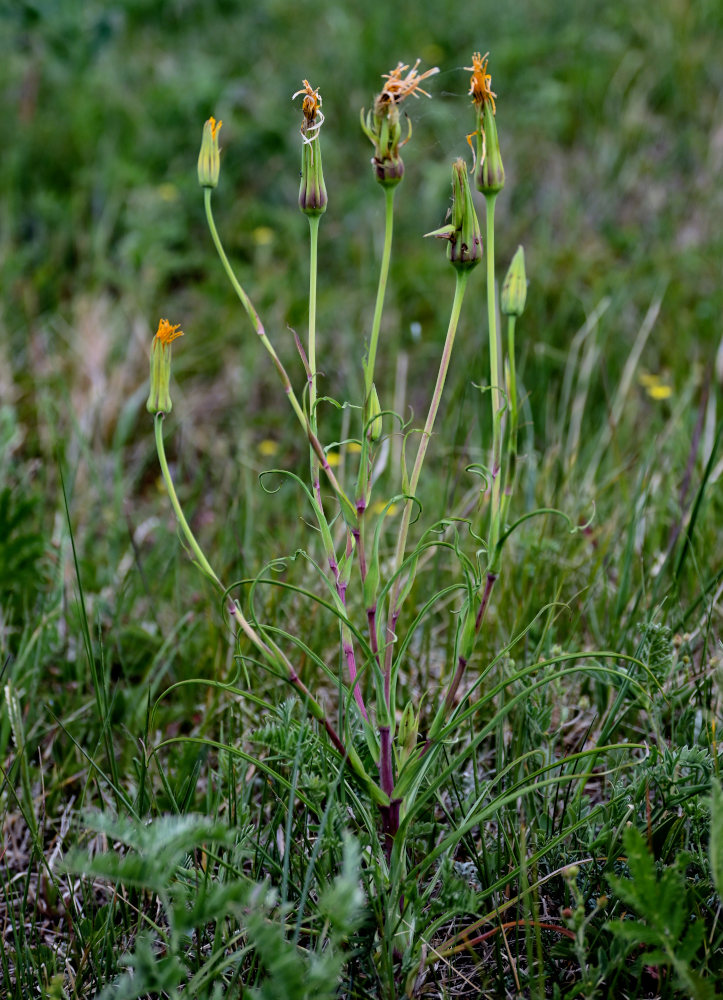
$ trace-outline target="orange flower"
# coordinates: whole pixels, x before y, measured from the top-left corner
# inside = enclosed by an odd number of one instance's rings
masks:
[[[416,73],[421,60],[418,58],[411,70],[408,64],[398,63],[396,68],[389,73],[381,75],[387,82],[376,99],[375,106],[377,113],[385,106],[393,103],[398,104],[411,95],[418,97],[420,93],[430,98],[432,96],[420,86],[421,82],[427,78],[439,72],[439,67],[434,67],[421,74]],[[409,70],[406,76],[401,75]]]
[[[479,108],[489,101],[494,114],[496,112],[495,99],[497,95],[491,89],[491,75],[487,73],[489,51],[483,56],[478,52],[474,52],[472,58],[473,66],[464,68],[472,73],[469,94],[473,97],[473,101]]]
[[[183,335],[183,331],[180,330],[180,324],[173,325],[166,319],[160,319],[155,338],[164,345],[170,344],[174,340]]]
[[[218,123],[212,115],[208,120],[208,123],[210,127],[211,134],[211,138],[215,140],[218,132],[222,126],[223,122],[219,119]]]

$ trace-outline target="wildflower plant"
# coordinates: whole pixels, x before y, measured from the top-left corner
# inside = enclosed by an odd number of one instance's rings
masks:
[[[406,846],[419,816],[460,763],[484,741],[520,698],[512,697],[490,722],[473,731],[467,747],[451,764],[444,761],[446,748],[460,738],[482,707],[489,707],[510,687],[510,676],[491,682],[497,661],[485,665],[475,660],[480,635],[500,574],[507,572],[504,549],[515,528],[537,513],[560,515],[574,532],[572,522],[557,510],[513,512],[518,475],[518,434],[521,404],[515,360],[515,326],[524,313],[527,284],[523,248],[516,252],[497,298],[495,272],[495,202],[506,183],[487,56],[474,53],[470,84],[475,128],[466,139],[473,151],[472,170],[461,156],[452,163],[452,203],[446,223],[426,235],[442,240],[455,277],[449,321],[423,427],[405,425],[381,403],[374,378],[392,249],[395,199],[405,173],[400,151],[412,136],[411,123],[404,121],[403,104],[408,97],[431,96],[424,86],[439,71],[401,63],[388,73],[369,110],[361,112],[361,128],[373,147],[372,170],[385,198],[384,238],[373,318],[361,367],[364,394],[357,404],[358,422],[348,456],[358,458],[355,476],[335,472],[319,418],[316,303],[318,274],[317,251],[321,222],[330,207],[322,169],[322,94],[305,79],[292,98],[302,98],[300,209],[309,222],[308,338],[305,347],[296,336],[301,373],[289,374],[226,253],[214,219],[212,199],[219,182],[218,123],[211,117],[204,126],[198,171],[210,233],[226,275],[272,363],[309,452],[309,483],[294,475],[313,515],[322,552],[308,556],[323,582],[322,593],[312,596],[329,616],[329,628],[338,632],[343,678],[326,671],[338,685],[338,705],[330,707],[314,694],[314,682],[301,679],[294,637],[255,616],[248,590],[227,586],[214,571],[182,512],[164,453],[163,418],[170,410],[170,346],[180,328],[162,320],[152,348],[149,408],[154,415],[158,455],[171,502],[195,562],[223,597],[228,614],[237,629],[238,655],[250,664],[259,663],[290,685],[322,729],[347,776],[359,811],[378,823],[380,886],[388,901],[381,922],[389,956],[407,954],[415,933],[403,915],[420,877],[473,828],[495,814],[494,782],[480,793],[464,824],[441,837],[425,859],[411,865]],[[474,510],[426,526],[413,546],[409,539],[413,519],[423,518],[422,474],[439,413],[464,300],[484,256],[484,292],[474,287],[474,315],[483,314],[477,303],[486,294],[488,374],[484,395],[490,399],[492,439],[481,444],[490,459],[469,467],[482,483]],[[450,660],[437,689],[425,692],[424,704],[399,704],[400,677],[417,626],[432,605],[455,599],[456,623]],[[456,559],[458,579],[441,589],[409,624],[411,595],[428,555],[443,547]],[[383,495],[374,470],[394,419],[399,421],[403,442],[397,487]],[[558,654],[548,661],[517,669],[513,681],[545,684],[580,669],[576,654]],[[558,780],[543,765],[513,784],[513,796]],[[402,512],[391,559],[382,548],[386,519],[396,509]],[[484,240],[472,187],[482,192],[485,210]],[[617,673],[601,653],[592,669],[604,675]],[[323,651],[304,649],[324,671]],[[501,337],[498,310],[506,322],[506,344]]]

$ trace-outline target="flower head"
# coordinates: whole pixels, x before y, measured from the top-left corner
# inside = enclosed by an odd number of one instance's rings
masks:
[[[220,168],[220,158],[218,138],[218,133],[222,125],[222,121],[216,121],[215,117],[211,117],[204,123],[202,138],[202,142],[198,160],[198,175],[199,183],[202,187],[215,188],[218,183]]]
[[[478,51],[472,55],[473,66],[464,68],[472,73],[469,93],[475,105],[480,107],[487,102],[491,104],[493,113],[496,113],[495,99],[497,95],[491,90],[491,75],[487,73],[487,68],[489,52],[482,56]]]
[[[377,180],[383,185],[388,187],[398,184],[403,177],[404,166],[398,150],[411,138],[411,123],[408,123],[407,136],[402,138],[399,107],[404,100],[411,95],[417,97],[421,94],[432,96],[420,86],[422,82],[439,71],[437,66],[422,73],[417,72],[419,58],[411,69],[408,64],[398,63],[397,67],[383,76],[385,85],[374,101],[372,110],[366,113],[361,112],[361,127],[374,147],[374,156],[371,161]]]
[[[305,143],[310,143],[312,139],[319,131],[324,120],[324,116],[321,111],[322,101],[318,88],[312,88],[308,80],[304,79],[302,88],[292,95],[292,100],[303,94],[302,110],[304,117],[301,127],[301,133]]]
[[[487,71],[489,52],[483,56],[478,52],[474,52],[472,58],[473,66],[464,68],[472,72],[469,93],[472,97],[476,112],[476,129],[467,139],[475,155],[475,163],[473,169],[476,187],[487,195],[497,194],[505,184],[505,174],[499,144],[496,122],[496,93],[491,90],[491,75]],[[476,149],[472,142],[472,138],[476,138]]]
[[[149,412],[153,414],[168,413],[172,410],[172,403],[170,395],[171,353],[171,342],[184,334],[179,325],[173,325],[166,319],[161,319],[152,343],[150,362],[150,393],[146,405]]]
[[[303,141],[299,201],[300,210],[309,216],[320,216],[326,209],[328,199],[322,170],[321,151],[319,133],[325,117],[321,110],[322,101],[318,88],[312,88],[308,80],[304,79],[302,88],[293,95],[292,100],[302,94],[304,95],[302,105],[303,119],[300,130]]]
[[[398,63],[395,69],[386,74],[382,74],[382,78],[386,80],[386,84],[375,100],[375,113],[379,113],[387,106],[393,104],[398,105],[409,96],[413,95],[418,98],[420,93],[431,98],[430,94],[420,86],[422,81],[439,72],[439,67],[434,67],[421,74],[416,72],[421,60],[417,59],[411,70],[408,64]],[[401,75],[407,71],[406,76]]]

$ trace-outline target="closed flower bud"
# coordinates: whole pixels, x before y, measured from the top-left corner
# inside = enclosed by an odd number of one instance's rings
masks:
[[[500,150],[495,115],[489,103],[484,106],[482,119],[483,123],[486,153],[481,164],[477,164],[475,175],[476,188],[486,194],[498,193],[504,186],[505,180],[505,173]]]
[[[420,86],[421,82],[438,71],[437,66],[418,75],[419,59],[413,67],[400,63],[389,74],[383,74],[386,83],[382,91],[376,96],[373,109],[366,114],[361,111],[361,127],[375,148],[371,163],[377,181],[385,187],[392,187],[400,182],[404,174],[404,165],[398,150],[411,138],[411,123],[408,123],[407,134],[403,139],[399,107],[408,96],[431,95]]]
[[[221,121],[216,121],[212,116],[204,123],[201,147],[198,160],[198,179],[201,186],[207,188],[215,188],[218,183],[220,168],[220,157],[218,139],[218,133],[222,125]]]
[[[381,409],[378,395],[375,384],[373,383],[370,395],[368,413],[369,422],[368,423],[368,432],[370,441],[376,442],[381,438],[383,421],[381,414]]]
[[[311,216],[321,215],[326,209],[328,199],[323,174],[319,134],[324,118],[321,108],[322,101],[317,88],[313,89],[307,80],[303,80],[304,87],[293,95],[293,99],[304,93],[302,108],[304,117],[300,131],[303,138],[300,187],[299,194],[299,206],[302,212]]]
[[[398,763],[400,767],[408,760],[417,745],[418,733],[419,719],[414,710],[414,705],[412,701],[409,701],[403,710],[399,725],[398,734],[399,758]]]
[[[503,315],[519,317],[523,313],[526,301],[527,285],[523,247],[519,246],[513,257],[502,287],[500,299],[500,308]]]
[[[456,269],[472,269],[482,258],[483,247],[480,227],[472,199],[467,170],[466,162],[460,158],[453,165],[452,181],[453,185],[453,202],[451,212],[451,223],[425,235],[448,240],[447,257]]]
[[[177,325],[171,325],[167,319],[161,319],[152,344],[150,362],[150,392],[146,406],[150,414],[171,413],[172,405],[170,394],[171,357],[171,342],[184,334]]]

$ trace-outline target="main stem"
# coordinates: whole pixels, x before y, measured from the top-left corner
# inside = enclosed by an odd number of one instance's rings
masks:
[[[393,644],[399,609],[398,603],[402,584],[400,570],[403,563],[415,494],[440,403],[450,361],[463,300],[469,274],[468,270],[457,270],[456,275],[455,293],[446,337],[435,386],[409,484],[409,497],[404,508],[401,526],[396,546],[394,564],[395,578],[391,593],[387,626],[384,678],[384,691],[387,708],[390,704],[391,668]]]

